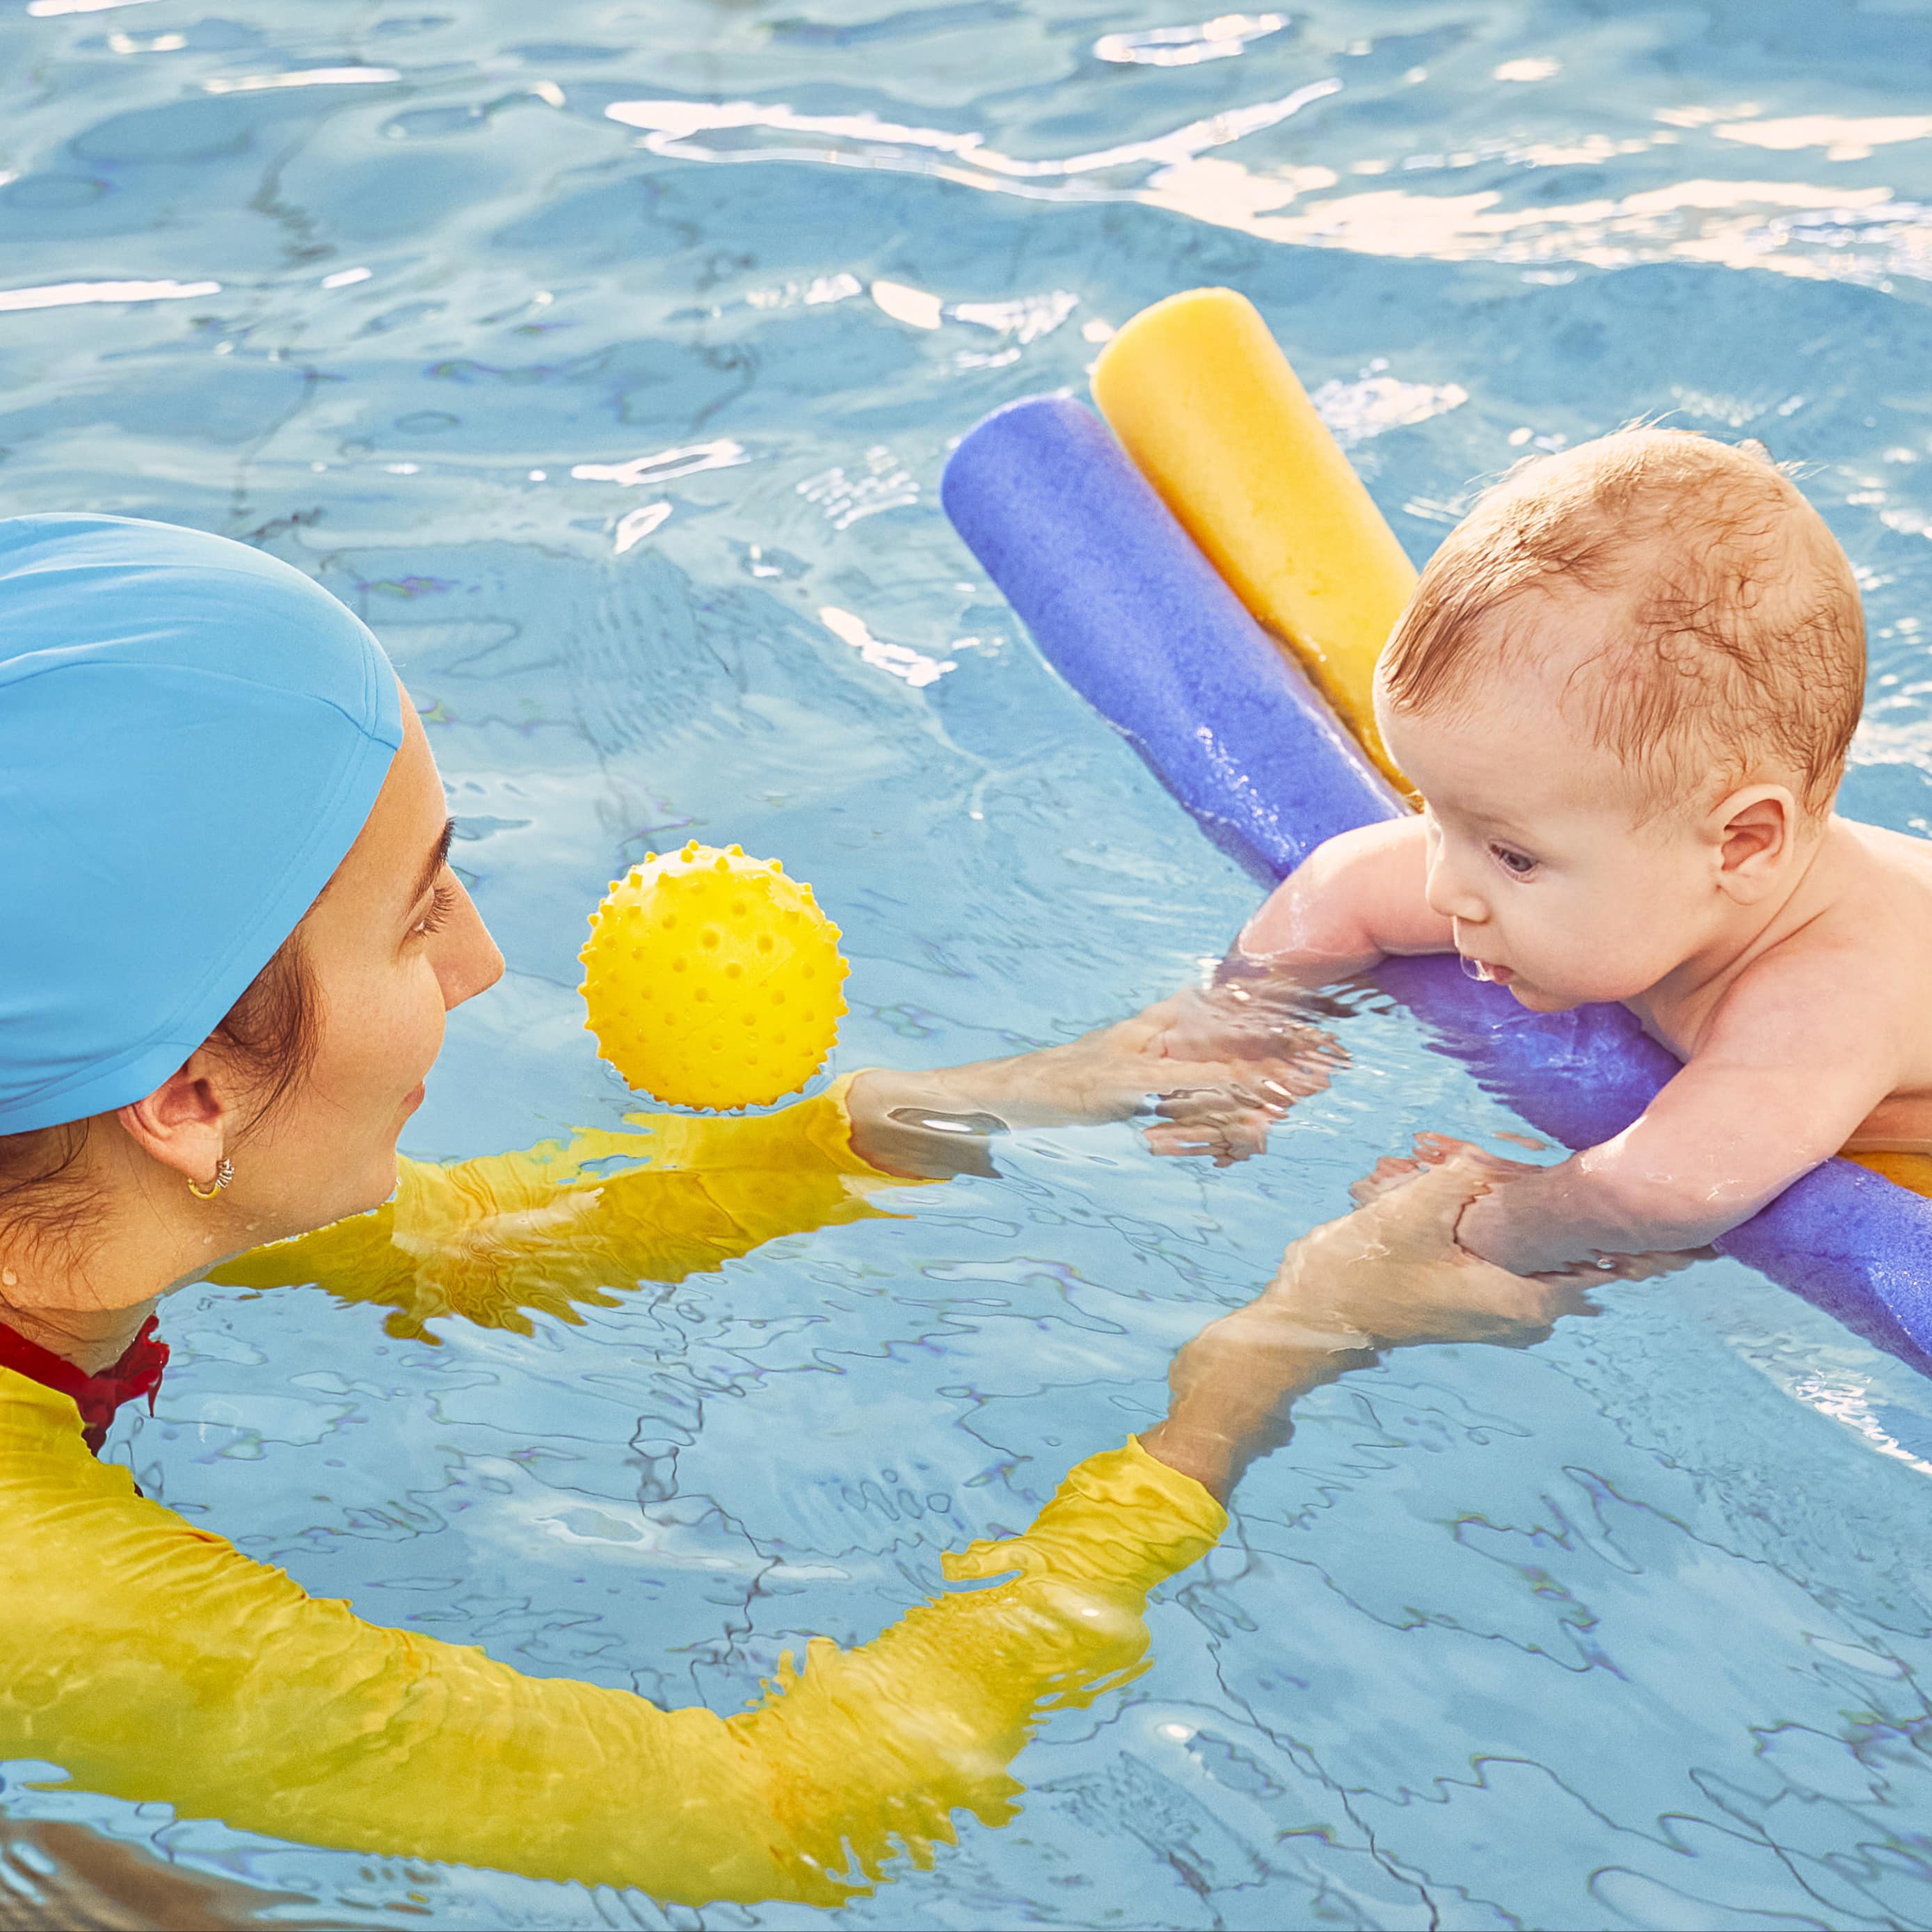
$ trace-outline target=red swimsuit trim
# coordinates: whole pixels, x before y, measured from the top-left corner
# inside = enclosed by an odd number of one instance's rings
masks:
[[[146,1396],[152,1415],[155,1397],[170,1355],[167,1345],[155,1339],[158,1320],[151,1315],[121,1358],[105,1370],[90,1376],[74,1364],[0,1324],[0,1364],[44,1387],[73,1399],[80,1411],[87,1446],[98,1454],[116,1412],[126,1403]]]

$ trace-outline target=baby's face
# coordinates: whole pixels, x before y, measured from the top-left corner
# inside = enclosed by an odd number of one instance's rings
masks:
[[[1694,803],[1640,819],[1634,789],[1612,758],[1576,728],[1533,674],[1492,680],[1475,702],[1440,712],[1403,713],[1378,706],[1378,718],[1389,751],[1425,798],[1430,857],[1427,891],[1432,909],[1453,920],[1457,950],[1534,1010],[1554,1011],[1588,1002],[1630,1000],[1655,987],[1711,940],[1724,903],[1715,884],[1713,855]]]

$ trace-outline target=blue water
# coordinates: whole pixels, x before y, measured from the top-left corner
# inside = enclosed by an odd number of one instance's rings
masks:
[[[1253,892],[1039,660],[940,515],[934,484],[950,439],[1000,401],[1082,380],[1110,326],[1177,287],[1232,282],[1260,303],[1414,553],[1425,554],[1480,476],[1642,413],[1762,439],[1807,473],[1868,592],[1874,680],[1845,802],[1857,815],[1932,830],[1932,694],[1919,611],[1932,575],[1932,8],[1876,4],[1348,4],[1198,22],[1155,2],[458,0],[436,12],[341,0],[8,0],[0,23],[0,504],[112,508],[206,524],[296,559],[368,616],[428,714],[461,829],[458,857],[509,960],[504,986],[460,1014],[406,1151],[468,1156],[620,1120],[632,1105],[582,1031],[574,958],[586,911],[619,866],[686,836],[781,854],[844,924],[854,967],[838,1065],[937,1066],[1068,1036],[1183,982],[1228,940]],[[7,1775],[0,1808],[70,1818],[370,1922],[449,1926],[1898,1927],[1932,1922],[1932,1387],[1735,1265],[1627,1289],[1535,1350],[1414,1349],[1308,1398],[1292,1444],[1249,1475],[1223,1547],[1156,1600],[1152,1672],[1089,1712],[1056,1715],[1021,1760],[1024,1812],[848,1909],[664,1910],[643,1898],[284,1845]],[[171,1504],[372,1618],[478,1645],[517,1666],[734,1709],[802,1632],[862,1642],[934,1586],[940,1550],[1025,1522],[1070,1465],[1155,1415],[1172,1348],[1264,1279],[1285,1240],[1344,1208],[1347,1181],[1424,1126],[1482,1136],[1513,1124],[1391,1013],[1346,1022],[1354,1069],[1238,1170],[1152,1161],[1126,1128],[1017,1136],[998,1174],[896,1196],[904,1216],[781,1240],[713,1274],[522,1336],[441,1323],[433,1347],[315,1292],[186,1291],[166,1313],[176,1359],[156,1418],[124,1420],[110,1448]]]

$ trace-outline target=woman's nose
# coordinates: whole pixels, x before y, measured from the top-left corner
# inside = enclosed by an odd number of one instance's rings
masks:
[[[460,909],[446,928],[446,944],[436,964],[447,1011],[495,986],[505,970],[504,958],[466,890]]]

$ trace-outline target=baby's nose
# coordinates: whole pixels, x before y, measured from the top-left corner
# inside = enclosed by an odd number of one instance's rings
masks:
[[[1430,867],[1426,878],[1425,895],[1430,909],[1440,916],[1449,918],[1464,924],[1479,924],[1487,918],[1487,905],[1460,879],[1454,867],[1438,860]]]

